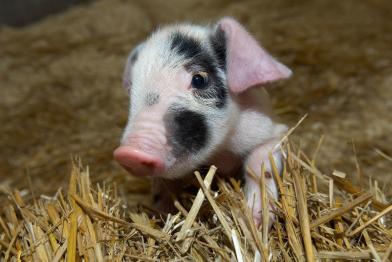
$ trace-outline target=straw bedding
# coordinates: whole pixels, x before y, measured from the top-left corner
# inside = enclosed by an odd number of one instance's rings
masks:
[[[119,194],[116,184],[103,184],[91,185],[89,168],[83,168],[79,161],[74,160],[67,192],[60,189],[53,197],[35,197],[29,202],[24,201],[20,191],[6,192],[13,203],[5,209],[5,215],[0,219],[1,237],[0,244],[4,259],[30,261],[118,261],[122,260],[139,261],[261,261],[275,261],[356,260],[362,259],[366,260],[387,261],[392,252],[391,205],[383,204],[383,194],[374,182],[371,189],[356,188],[340,173],[327,176],[321,173],[315,165],[317,150],[311,159],[300,150],[286,144],[285,151],[286,159],[283,175],[279,176],[273,163],[273,172],[279,188],[280,198],[276,203],[269,198],[263,178],[259,179],[263,201],[263,210],[267,212],[269,204],[273,205],[277,219],[273,224],[272,231],[268,232],[268,215],[263,217],[262,225],[258,229],[253,222],[251,210],[247,207],[239,181],[232,179],[224,181],[216,177],[217,169],[213,165],[203,179],[199,172],[195,172],[200,188],[196,196],[188,194],[172,198],[178,212],[166,216],[157,214],[146,207],[131,208]],[[218,190],[210,191],[210,185],[214,179]]]
[[[23,28],[0,28],[0,202],[0,245],[1,259],[42,260],[86,259],[95,260],[209,260],[213,259],[247,261],[268,257],[274,260],[301,260],[315,258],[344,260],[350,258],[383,261],[391,251],[390,201],[392,194],[391,178],[392,172],[392,127],[391,123],[392,99],[392,25],[390,21],[392,6],[391,1],[295,1],[239,1],[221,0],[213,1],[105,0],[83,5]],[[149,181],[132,178],[113,161],[111,153],[116,146],[127,117],[127,97],[121,87],[121,75],[127,52],[156,27],[165,23],[180,21],[210,22],[224,15],[232,15],[241,21],[269,51],[294,70],[293,79],[269,87],[275,110],[283,122],[293,126],[304,114],[309,115],[290,137],[297,147],[286,148],[288,159],[280,187],[281,198],[275,205],[278,219],[269,234],[253,227],[237,181],[219,181],[219,169],[208,176],[213,182],[213,191],[204,189],[197,195],[183,193],[175,203],[178,211],[168,217],[158,214],[150,207]],[[89,169],[79,163],[71,160],[71,156],[80,156]],[[318,150],[320,135],[324,143]]]

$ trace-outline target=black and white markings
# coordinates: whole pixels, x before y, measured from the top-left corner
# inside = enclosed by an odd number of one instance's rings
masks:
[[[210,40],[212,48],[218,60],[219,65],[225,72],[226,70],[226,39],[224,31],[219,27],[217,27],[215,32],[214,33],[210,35]]]
[[[218,108],[222,108],[225,106],[227,97],[227,88],[226,79],[224,78],[225,62],[225,54],[226,50],[225,45],[224,31],[218,30],[202,42],[188,34],[183,33],[179,31],[174,32],[171,36],[171,49],[178,55],[184,58],[185,62],[184,66],[187,71],[193,74],[197,74],[201,72],[208,74],[208,80],[207,87],[201,90],[193,89],[193,94],[203,103],[214,106]]]
[[[209,132],[207,122],[205,116],[197,112],[188,109],[182,108],[174,108],[171,110],[169,110],[164,119],[166,129],[168,133],[168,142],[172,149],[173,154],[177,157],[180,157],[185,154],[192,153],[196,153],[207,145],[209,138]]]

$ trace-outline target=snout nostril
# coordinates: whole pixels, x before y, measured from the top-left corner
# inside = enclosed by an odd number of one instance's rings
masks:
[[[141,164],[139,165],[144,166],[148,168],[154,169],[156,165],[156,164],[155,162],[147,161],[143,161],[139,163]]]

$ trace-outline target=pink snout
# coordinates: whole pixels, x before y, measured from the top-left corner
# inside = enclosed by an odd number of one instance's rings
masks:
[[[129,172],[133,175],[138,176],[155,176],[159,175],[163,173],[165,169],[165,165],[163,161],[160,157],[147,152],[144,152],[137,148],[130,146],[120,146],[115,150],[113,154],[116,161],[120,164]]]

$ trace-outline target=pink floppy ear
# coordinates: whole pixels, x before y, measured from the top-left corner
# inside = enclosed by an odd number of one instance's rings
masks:
[[[226,50],[226,62],[228,83],[231,91],[235,93],[241,92],[253,86],[270,82],[272,82],[290,77],[292,73],[290,69],[276,60],[263,49],[257,42],[237,21],[232,18],[223,18],[217,24],[218,28],[224,31],[227,43]]]

